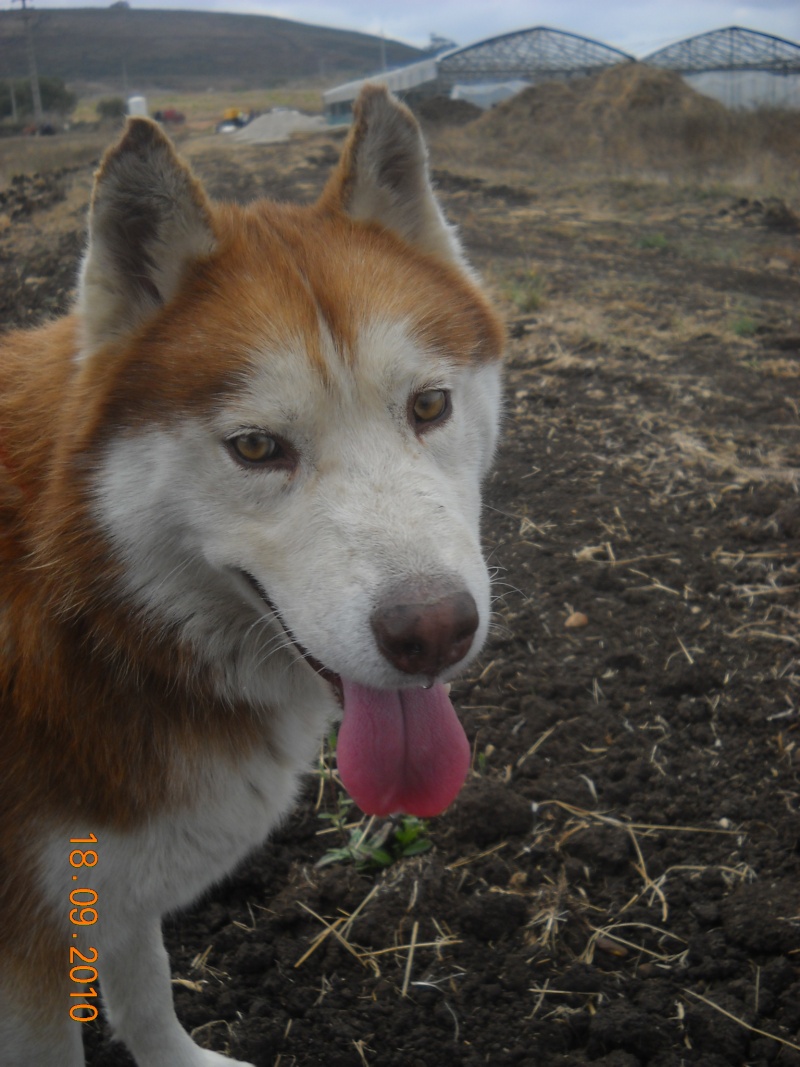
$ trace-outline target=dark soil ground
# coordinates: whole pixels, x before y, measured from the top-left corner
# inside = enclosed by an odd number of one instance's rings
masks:
[[[284,829],[228,882],[166,926],[178,1015],[200,1043],[265,1067],[556,1067],[800,1066],[800,251],[793,205],[740,187],[626,179],[539,183],[466,175],[449,165],[436,175],[444,204],[508,317],[509,333],[506,434],[487,493],[486,549],[497,572],[496,626],[478,666],[453,691],[474,750],[473,770],[458,802],[426,828],[431,850],[377,871],[318,861],[352,836],[321,817],[339,810],[329,755]],[[0,315],[5,324],[35,321],[67,305],[80,249],[89,167],[18,181],[0,207]],[[311,198],[325,179],[339,143],[321,138],[266,148],[189,146],[196,168],[217,196]],[[128,1067],[129,1057],[94,1023],[85,1032],[90,1067]]]

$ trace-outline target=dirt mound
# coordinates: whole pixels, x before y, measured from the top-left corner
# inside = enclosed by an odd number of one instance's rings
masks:
[[[480,123],[482,131],[487,134],[508,136],[516,126],[521,134],[529,132],[523,128],[533,120],[540,126],[560,126],[566,120],[579,125],[599,122],[611,127],[629,123],[638,113],[653,112],[703,116],[722,116],[726,110],[721,104],[695,91],[676,72],[657,69],[638,63],[624,63],[592,76],[565,81],[549,81],[530,87],[485,114]]]
[[[647,143],[647,154],[669,157],[678,148],[694,152],[704,148],[712,133],[725,125],[728,112],[721,104],[695,91],[675,72],[656,69],[640,63],[624,63],[592,76],[535,85],[493,109],[478,120],[475,127],[482,137],[511,151],[524,151],[535,146],[537,151],[560,158],[612,149],[615,154],[640,156],[642,144]]]
[[[415,114],[426,124],[436,124],[456,126],[464,125],[481,117],[483,113],[481,109],[465,100],[452,100],[448,98],[436,96],[422,100],[413,107]]]
[[[591,78],[585,79],[585,90],[579,93],[579,110],[592,115],[609,114],[624,121],[631,113],[646,110],[702,115],[722,115],[725,111],[723,105],[691,88],[677,72],[658,69],[639,63],[627,63],[610,68]]]

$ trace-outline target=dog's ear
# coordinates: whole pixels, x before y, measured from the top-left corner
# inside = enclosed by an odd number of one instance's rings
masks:
[[[366,85],[354,104],[354,121],[338,166],[320,198],[320,208],[342,210],[355,219],[376,222],[396,232],[407,241],[425,251],[465,267],[466,263],[454,231],[446,222],[433,193],[429,173],[427,150],[418,123],[408,108],[397,101],[382,85]]]
[[[89,219],[89,244],[82,266],[77,305],[82,327],[81,352],[85,356],[107,342],[122,337],[134,330],[175,294],[190,263],[210,254],[215,242],[210,207],[200,185],[176,155],[172,145],[154,121],[138,118],[130,120],[121,140],[106,153],[96,177]]]

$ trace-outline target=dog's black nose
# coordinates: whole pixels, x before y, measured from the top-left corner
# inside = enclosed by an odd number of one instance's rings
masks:
[[[428,584],[418,582],[403,584],[384,597],[371,616],[371,624],[379,648],[388,661],[403,673],[425,676],[432,679],[464,657],[470,649],[479,621],[477,606],[471,594],[465,589],[453,589],[435,581]]]

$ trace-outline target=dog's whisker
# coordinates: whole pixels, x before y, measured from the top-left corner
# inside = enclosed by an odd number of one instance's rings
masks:
[[[270,615],[261,615],[250,625],[242,636],[242,641],[246,641],[255,630],[262,629],[266,629],[271,626],[277,624],[279,625],[279,621],[274,612]]]
[[[508,595],[512,592],[517,594],[527,601],[531,599],[531,596],[523,591],[519,587],[507,582],[496,581],[491,584],[493,590],[499,587],[504,587],[510,592],[502,595]]]
[[[281,634],[275,635],[264,645],[259,648],[256,663],[257,667],[261,668],[271,657],[284,650],[295,649],[294,643],[288,635],[282,632]]]

